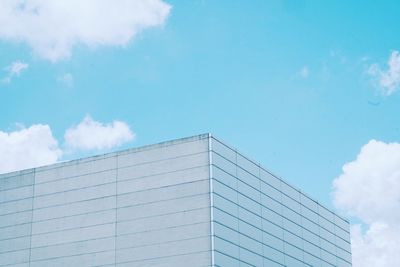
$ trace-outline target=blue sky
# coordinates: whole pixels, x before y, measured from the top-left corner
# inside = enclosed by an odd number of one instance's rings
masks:
[[[332,181],[341,175],[343,164],[356,160],[361,148],[373,139],[388,143],[400,142],[399,117],[399,80],[394,80],[391,86],[385,85],[382,77],[397,78],[396,70],[389,76],[388,60],[400,47],[400,36],[398,32],[400,5],[398,1],[213,1],[170,1],[166,2],[172,7],[160,21],[145,27],[120,44],[102,40],[94,45],[76,41],[71,47],[69,56],[52,58],[35,48],[27,35],[13,36],[0,29],[0,77],[3,81],[0,85],[0,131],[9,133],[38,124],[48,125],[60,147],[64,146],[64,134],[66,129],[79,124],[87,114],[97,122],[110,123],[116,119],[127,124],[135,136],[105,147],[65,153],[62,160],[202,133],[210,132],[330,207],[332,207]],[[11,75],[10,66],[14,62],[28,65]]]

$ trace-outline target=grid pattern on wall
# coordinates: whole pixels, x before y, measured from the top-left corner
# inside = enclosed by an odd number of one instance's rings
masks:
[[[208,134],[96,157],[48,166],[30,170],[0,175],[0,266],[36,267],[59,266],[210,266],[211,259]]]
[[[216,139],[211,137],[211,150],[212,211],[213,253],[215,266],[335,266],[345,267],[351,266],[351,253],[348,221],[338,216],[304,194],[270,173],[255,163]]]
[[[344,267],[351,266],[351,258],[348,222],[231,148],[207,134],[196,136],[128,150],[39,168],[0,175],[0,267],[93,266],[189,266],[194,267],[217,266],[223,267],[246,266],[287,266]]]

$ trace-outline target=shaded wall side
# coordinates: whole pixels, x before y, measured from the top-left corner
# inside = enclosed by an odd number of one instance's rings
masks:
[[[351,266],[351,257],[349,227],[348,222],[336,215],[302,193],[227,146],[212,138],[212,180],[214,244],[215,266],[237,266],[244,264],[259,266]]]

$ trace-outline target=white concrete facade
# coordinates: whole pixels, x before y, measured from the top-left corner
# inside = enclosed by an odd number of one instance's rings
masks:
[[[89,158],[0,175],[0,266],[178,266],[347,266],[351,266],[348,222],[292,187],[208,134],[196,136]]]

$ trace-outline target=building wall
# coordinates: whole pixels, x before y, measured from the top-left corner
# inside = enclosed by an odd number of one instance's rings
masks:
[[[0,175],[0,266],[175,266],[291,266],[351,266],[349,223],[234,150],[207,134],[100,156],[7,174]]]
[[[59,266],[211,266],[209,168],[208,134],[131,150],[24,171],[0,175],[0,266],[30,266],[34,267]]]
[[[267,171],[212,137],[211,142],[211,155],[212,223],[214,266],[221,266],[344,266],[351,266],[349,223],[317,203],[306,195],[271,174]]]

